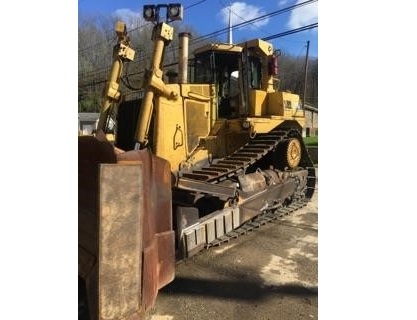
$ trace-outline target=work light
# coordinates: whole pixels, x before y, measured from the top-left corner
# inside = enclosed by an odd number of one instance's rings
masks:
[[[160,15],[160,9],[165,7],[166,11],[166,22],[177,20],[182,20],[183,16],[183,6],[179,3],[171,3],[169,4],[147,5],[143,5],[143,18],[148,21],[155,23],[159,23]]]
[[[156,6],[154,5],[144,5],[143,8],[143,18],[147,21],[151,21],[151,22],[155,21],[156,17]]]
[[[170,3],[172,4],[168,4],[167,13],[167,19],[174,20],[182,20],[183,16],[183,8],[181,4],[179,3]]]

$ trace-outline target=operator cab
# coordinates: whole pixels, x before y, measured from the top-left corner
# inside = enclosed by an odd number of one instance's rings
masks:
[[[241,47],[237,47],[232,45],[223,44],[219,45],[210,45],[201,49],[195,54],[194,69],[194,83],[214,84],[216,88],[218,111],[217,117],[230,119],[239,117],[239,105],[241,104],[239,76],[239,62],[241,59]]]
[[[236,118],[247,115],[248,96],[249,90],[260,90],[263,88],[262,77],[262,63],[260,58],[253,47],[245,50],[240,46],[229,44],[210,44],[198,49],[195,53],[193,83],[214,84],[216,88],[218,111],[217,118],[230,119]]]

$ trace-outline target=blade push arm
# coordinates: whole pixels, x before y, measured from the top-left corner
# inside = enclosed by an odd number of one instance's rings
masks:
[[[165,23],[159,23],[154,26],[152,37],[153,42],[154,40],[154,50],[151,68],[146,72],[143,85],[145,93],[140,110],[137,127],[135,149],[141,149],[148,144],[148,137],[153,108],[153,99],[156,91],[169,98],[175,99],[177,98],[177,94],[166,87],[166,85],[163,80],[163,72],[161,69],[161,65],[165,45],[169,43],[173,38],[173,28]]]
[[[105,132],[106,127],[111,108],[112,103],[118,102],[120,98],[120,90],[119,92],[120,78],[122,73],[124,61],[133,61],[135,52],[130,46],[130,40],[127,34],[125,23],[119,21],[116,24],[115,30],[118,38],[118,41],[113,50],[113,61],[109,78],[103,93],[103,99],[97,130],[101,130]]]

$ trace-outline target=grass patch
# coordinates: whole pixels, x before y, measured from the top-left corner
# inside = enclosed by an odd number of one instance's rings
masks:
[[[318,146],[318,136],[309,136],[311,137],[307,137],[303,138],[304,142],[306,146]]]

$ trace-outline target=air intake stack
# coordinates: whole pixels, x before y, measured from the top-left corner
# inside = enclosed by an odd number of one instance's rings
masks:
[[[179,44],[180,42],[179,51],[179,83],[183,84],[188,82],[188,59],[189,41],[190,33],[184,32],[183,32],[179,34]]]

